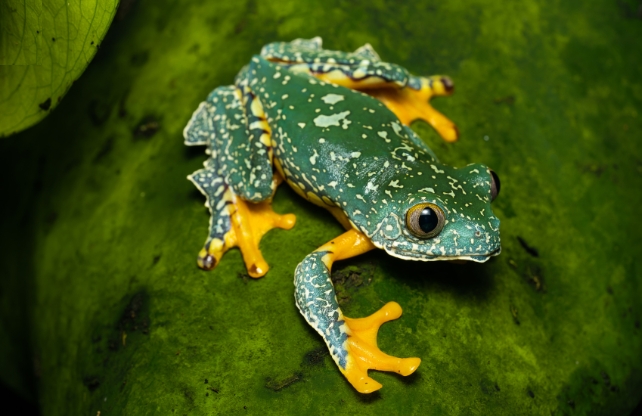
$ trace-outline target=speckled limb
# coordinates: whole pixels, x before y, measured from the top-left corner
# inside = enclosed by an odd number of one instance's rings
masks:
[[[264,46],[261,52],[261,56],[268,60],[281,63],[296,72],[306,72],[325,80],[343,85],[342,81],[346,76],[348,80],[357,82],[362,86],[376,87],[386,84],[393,84],[400,88],[407,86],[410,76],[406,69],[398,65],[381,61],[375,50],[368,44],[364,45],[353,52],[346,52],[322,49],[322,41],[320,36],[309,40],[299,39],[289,42],[276,42]]]
[[[209,233],[203,248],[198,259],[199,266],[205,269],[211,269],[216,265],[225,251],[225,236],[231,231],[232,227],[228,206],[227,205],[231,203],[229,186],[225,182],[223,178],[217,174],[216,164],[211,158],[205,164],[205,168],[195,172],[187,177],[206,197],[205,206],[209,209],[211,216],[210,215]],[[214,255],[208,258],[209,252],[214,253],[221,253],[218,256]]]
[[[270,132],[260,101],[253,93],[246,80],[237,78],[237,86],[220,87],[214,90],[196,111],[184,131],[185,141],[188,145],[207,145],[211,157],[206,163],[206,168],[196,172],[188,177],[207,198],[206,205],[211,211],[210,231],[204,247],[199,253],[198,263],[201,268],[208,270],[213,269],[226,251],[235,246],[240,247],[249,274],[253,277],[262,277],[269,269],[258,247],[261,238],[266,232],[275,227],[289,229],[295,224],[294,215],[278,215],[271,209],[270,200],[279,182],[274,176],[272,170],[272,152]]]
[[[341,369],[346,369],[348,352],[346,345],[347,338],[345,322],[337,301],[333,285],[330,276],[330,272],[321,259],[328,253],[316,251],[308,255],[297,267],[295,273],[295,298],[297,306],[306,320],[324,339],[334,360]]]
[[[415,90],[420,90],[424,89],[430,92],[430,97],[435,96],[447,96],[452,94],[454,90],[454,83],[449,77],[440,75],[427,76],[417,76],[410,74],[408,82],[408,87]]]
[[[214,114],[215,108],[210,102],[207,101],[200,103],[199,107],[195,110],[190,120],[184,129],[183,133],[184,137],[184,144],[188,146],[194,146],[209,145],[213,140],[215,136]]]
[[[458,140],[459,133],[454,123],[432,107],[429,102],[435,96],[448,96],[454,91],[454,85],[450,78],[443,76],[419,77],[411,76],[408,87],[403,89],[382,88],[368,89],[367,93],[385,104],[399,119],[406,127],[415,120],[421,119],[429,123],[448,143]]]
[[[214,135],[208,141],[208,148],[212,157],[217,160],[219,173],[232,188],[235,194],[248,201],[257,202],[269,199],[276,188],[272,175],[272,153],[269,127],[266,122],[261,105],[245,82],[239,82],[237,86],[226,86],[217,88],[210,94],[202,111],[192,118],[197,121],[189,124],[197,128],[213,128]],[[185,137],[202,137],[206,134],[188,131]],[[201,121],[205,109],[209,117],[209,122]]]
[[[369,239],[359,231],[351,229],[307,256],[298,266],[295,272],[295,298],[297,306],[306,320],[323,338],[335,362],[348,381],[361,393],[372,393],[383,386],[368,376],[367,371],[371,369],[396,372],[403,375],[408,375],[415,371],[421,360],[417,358],[409,358],[403,359],[387,355],[379,350],[376,339],[378,330],[381,324],[401,316],[401,308],[396,302],[390,302],[369,317],[357,319],[346,318],[339,307],[333,285],[330,276],[330,272],[333,262],[361,254],[374,248]]]
[[[292,72],[305,73],[327,82],[364,92],[380,100],[397,116],[404,125],[408,125],[415,120],[422,119],[434,127],[444,140],[451,142],[458,140],[459,133],[454,123],[432,107],[429,102],[432,97],[450,95],[455,88],[449,77],[441,76],[420,77],[412,75],[403,67],[382,61],[369,43],[352,52],[333,51],[322,49],[322,39],[318,37],[309,40],[299,39],[289,42],[277,42],[266,45],[261,52],[262,57],[287,68]]]

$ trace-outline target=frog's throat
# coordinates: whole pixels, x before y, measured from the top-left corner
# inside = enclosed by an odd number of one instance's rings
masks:
[[[383,249],[391,256],[405,260],[421,261],[425,262],[436,261],[470,261],[478,263],[484,263],[492,257],[498,256],[501,252],[501,246],[488,253],[479,255],[473,255],[445,256],[438,255],[432,256],[428,255],[418,256],[414,253],[410,254],[406,254],[404,251],[396,250],[386,246],[382,246],[378,247]]]

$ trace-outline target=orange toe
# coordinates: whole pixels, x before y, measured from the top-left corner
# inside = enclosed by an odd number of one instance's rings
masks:
[[[391,320],[399,318],[403,311],[397,302],[389,302],[378,311],[368,317],[356,319],[344,318],[348,331],[348,360],[345,370],[341,370],[346,377],[357,390],[363,393],[375,391],[381,388],[380,384],[368,376],[368,370],[373,370],[393,372],[406,376],[414,373],[422,361],[418,358],[399,358],[384,353],[377,347],[377,333],[382,324]]]

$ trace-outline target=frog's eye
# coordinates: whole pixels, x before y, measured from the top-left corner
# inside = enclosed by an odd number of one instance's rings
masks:
[[[492,201],[499,195],[501,186],[499,177],[498,176],[493,170],[490,170],[491,178],[491,201]]]
[[[406,225],[411,233],[420,238],[430,238],[439,234],[445,223],[445,217],[441,208],[434,204],[430,203],[423,203],[414,206],[408,210],[406,217]]]

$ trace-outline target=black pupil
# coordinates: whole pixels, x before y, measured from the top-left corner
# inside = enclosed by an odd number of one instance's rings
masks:
[[[432,231],[437,227],[438,223],[438,218],[434,210],[427,207],[422,210],[418,220],[420,229],[424,232],[428,233]]]

